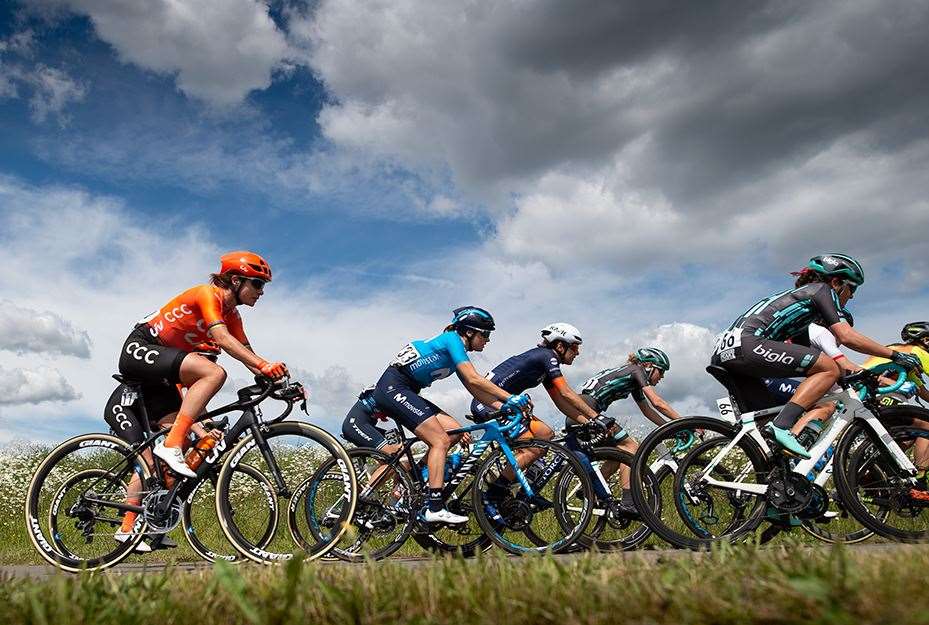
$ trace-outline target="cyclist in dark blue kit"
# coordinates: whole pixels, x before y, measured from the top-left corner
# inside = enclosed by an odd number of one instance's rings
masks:
[[[573,418],[582,423],[599,417],[569,385],[562,374],[561,365],[571,365],[579,354],[582,341],[579,330],[568,323],[554,323],[541,330],[541,342],[536,347],[503,361],[487,374],[487,378],[506,391],[518,394],[543,384],[558,409],[566,416]],[[537,418],[533,418],[527,431],[520,438],[533,438],[551,439],[554,433],[550,427]],[[471,406],[474,421],[483,422],[491,411],[499,408],[500,402],[488,406],[475,399]],[[521,467],[527,465],[533,458],[519,457]],[[520,450],[526,457],[532,450]]]
[[[785,341],[806,335],[811,322],[827,328],[840,343],[862,353],[887,358],[908,370],[918,369],[920,362],[913,355],[893,350],[859,333],[843,318],[842,310],[864,280],[862,267],[854,258],[841,254],[827,254],[813,257],[802,271],[796,273],[795,288],[777,293],[758,302],[735,321],[725,332],[718,336],[711,364],[727,369],[742,391],[749,410],[758,410],[776,405],[762,378],[805,377],[790,400],[768,426],[779,444],[790,454],[809,459],[809,453],[797,440],[790,430],[803,413],[812,408],[840,378],[840,368],[834,361],[818,349]]]
[[[447,431],[461,426],[457,421],[434,404],[418,394],[435,381],[456,373],[464,386],[477,399],[488,404],[499,401],[508,408],[526,410],[530,407],[529,396],[508,393],[476,372],[467,355],[467,351],[482,351],[496,326],[490,313],[478,307],[468,306],[454,310],[452,320],[443,333],[428,340],[410,342],[396,357],[375,385],[373,397],[379,407],[409,429],[430,447],[427,454],[428,480],[427,507],[422,513],[423,521],[459,524],[468,522],[468,517],[454,514],[446,509],[442,497],[447,449],[461,437],[450,437]]]

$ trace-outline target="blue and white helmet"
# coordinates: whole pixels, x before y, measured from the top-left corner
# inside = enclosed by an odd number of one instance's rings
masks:
[[[569,345],[582,344],[582,338],[578,329],[569,323],[559,322],[548,325],[541,330],[541,336],[544,344],[548,345],[561,340]]]

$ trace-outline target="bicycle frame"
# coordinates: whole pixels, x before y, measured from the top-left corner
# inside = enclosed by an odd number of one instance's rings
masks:
[[[251,432],[270,470],[278,496],[288,497],[289,493],[283,480],[280,469],[261,433],[262,427],[286,418],[293,411],[294,402],[289,402],[283,414],[268,422],[263,422],[258,404],[269,396],[274,387],[271,385],[255,398],[248,392],[255,387],[247,387],[239,391],[239,400],[200,415],[195,421],[200,422],[237,410],[242,410],[242,414],[225,433],[196,470],[196,478],[178,477],[165,500],[158,505],[158,512],[167,512],[177,500],[183,501],[192,494],[197,485],[207,477],[227,449],[231,449],[246,432]],[[117,479],[121,479],[130,471],[145,449],[151,448],[158,437],[168,432],[169,427],[153,432],[148,427],[148,418],[143,401],[140,401],[140,416],[147,435],[145,440],[133,446],[131,455],[107,469],[107,473],[115,473]],[[145,507],[122,502],[117,502],[85,495],[84,500],[104,507],[139,513],[145,512]],[[158,479],[164,483],[164,475],[159,462],[153,462]],[[138,524],[143,520],[141,513]]]
[[[810,458],[799,461],[792,470],[820,486],[825,484],[832,471],[832,450],[847,428],[856,419],[863,420],[890,452],[899,467],[914,479],[918,471],[876,416],[865,406],[853,390],[846,389],[840,392],[827,394],[822,401],[838,401],[840,405],[827,426],[810,450]],[[778,413],[782,407],[776,407],[742,414],[737,422],[740,426],[737,434],[711,461],[700,475],[698,479],[715,487],[763,495],[767,493],[768,485],[721,481],[710,476],[711,472],[744,437],[749,436],[757,442],[768,457],[773,457],[773,453],[762,436],[756,423],[756,418]],[[817,467],[824,460],[824,464]]]

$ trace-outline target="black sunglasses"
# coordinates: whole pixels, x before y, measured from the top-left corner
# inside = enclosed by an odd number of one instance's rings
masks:
[[[858,285],[846,280],[843,280],[842,284],[847,287],[848,287],[850,294],[854,294],[856,291],[858,287]]]
[[[257,278],[250,278],[249,281],[256,290],[262,290],[267,283],[267,281]]]
[[[478,330],[478,332],[483,338],[488,339],[490,338],[492,330]]]

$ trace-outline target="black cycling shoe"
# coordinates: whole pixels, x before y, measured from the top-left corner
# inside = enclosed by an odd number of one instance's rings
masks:
[[[149,543],[153,550],[177,548],[177,543],[166,534],[149,534],[145,536],[145,540]]]
[[[634,502],[625,498],[622,498],[613,502],[613,511],[623,517],[639,519],[640,517],[639,513],[634,504]]]

